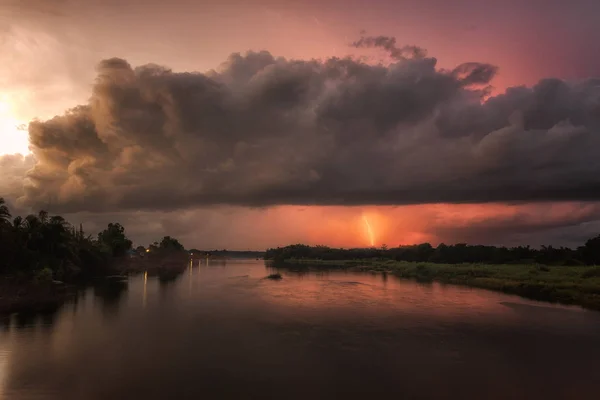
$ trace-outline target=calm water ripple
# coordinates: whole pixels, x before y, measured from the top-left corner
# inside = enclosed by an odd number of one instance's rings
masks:
[[[0,322],[0,397],[13,400],[46,399],[267,399],[402,398],[429,399],[597,399],[600,392],[600,313],[540,303],[494,292],[436,284],[426,285],[368,274],[337,272],[326,273],[281,271],[283,279],[277,282],[263,278],[271,272],[261,262],[236,261],[225,264],[193,265],[175,281],[165,282],[142,275],[130,278],[127,286],[101,285],[86,290],[52,316],[15,316]]]

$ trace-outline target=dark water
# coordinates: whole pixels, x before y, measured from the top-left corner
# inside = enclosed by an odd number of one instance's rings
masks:
[[[130,278],[128,288],[106,286],[88,290],[74,303],[65,305],[54,316],[13,318],[2,322],[0,333],[0,398],[11,399],[270,399],[399,398],[479,399],[600,399],[600,313],[554,306],[487,291],[434,284],[425,285],[378,276],[340,272],[303,274],[283,272],[283,281],[262,280],[269,272],[262,263],[252,261],[190,267],[180,278],[167,284],[142,276]]]

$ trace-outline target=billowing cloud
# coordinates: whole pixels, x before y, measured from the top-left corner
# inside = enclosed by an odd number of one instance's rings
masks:
[[[22,203],[35,206],[51,203],[65,211],[91,211],[133,209],[162,210],[218,204],[253,206],[285,204],[356,205],[517,201],[596,200],[600,197],[600,162],[596,154],[600,144],[600,79],[571,83],[555,79],[542,80],[532,88],[518,87],[484,101],[485,89],[497,71],[493,65],[469,62],[450,70],[436,69],[436,59],[420,53],[400,58],[389,65],[370,65],[351,58],[302,61],[273,57],[269,52],[250,52],[244,55],[234,54],[216,70],[205,73],[177,73],[155,64],[133,68],[123,59],[106,59],[99,64],[90,101],[48,121],[33,121],[29,127],[32,148],[37,164],[28,174]],[[398,49],[393,38],[361,38],[357,46],[379,46],[392,53]]]
[[[34,156],[24,156],[20,154],[15,154],[13,155],[8,155],[0,156],[0,196],[11,202],[11,205],[14,209],[14,205],[12,202],[23,194],[23,180],[29,170],[32,169],[35,164]]]

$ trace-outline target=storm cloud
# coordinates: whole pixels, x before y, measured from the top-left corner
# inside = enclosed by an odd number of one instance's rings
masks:
[[[382,205],[440,203],[579,201],[600,199],[600,78],[571,83],[556,79],[544,79],[532,88],[515,87],[496,97],[486,96],[497,68],[485,63],[468,62],[449,70],[437,68],[435,59],[416,47],[397,47],[394,38],[362,37],[354,46],[382,48],[394,57],[390,65],[372,65],[351,57],[304,61],[277,58],[265,51],[231,55],[218,69],[205,73],[179,73],[155,64],[133,67],[125,60],[116,58],[100,61],[89,101],[47,121],[33,121],[28,128],[35,165],[27,173],[20,204],[36,208],[50,203],[59,212],[126,210],[130,209],[163,210],[212,205],[264,206],[275,205]]]
[[[27,173],[35,164],[35,160],[32,155],[26,156],[19,154],[15,154],[13,155],[8,155],[0,156],[0,197],[4,197],[8,201],[15,200],[20,196],[22,196],[23,186],[23,179]],[[11,206],[15,206],[11,202]]]

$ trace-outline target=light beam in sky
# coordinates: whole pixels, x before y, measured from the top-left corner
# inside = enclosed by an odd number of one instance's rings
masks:
[[[373,231],[369,222],[366,216],[366,215],[363,214],[363,220],[366,228],[367,234],[369,238],[370,244],[371,246],[375,246],[375,240]]]

